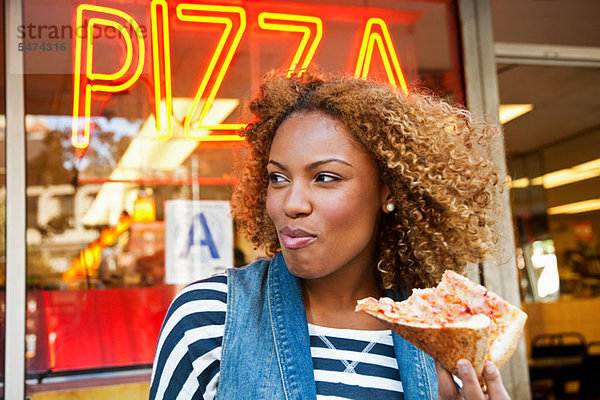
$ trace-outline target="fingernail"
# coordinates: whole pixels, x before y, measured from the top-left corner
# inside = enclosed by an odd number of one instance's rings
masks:
[[[469,363],[467,360],[463,359],[462,359],[457,362],[457,367],[459,374],[460,375],[464,375],[468,373],[469,369]]]
[[[491,362],[487,362],[484,367],[484,373],[489,376],[495,373],[495,365]]]

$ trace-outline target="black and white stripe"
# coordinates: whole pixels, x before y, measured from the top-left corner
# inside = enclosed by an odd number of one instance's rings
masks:
[[[211,399],[215,397],[220,365],[221,349],[227,304],[227,277],[223,273],[192,284],[180,291],[171,304],[160,334],[154,363],[150,394],[150,399]]]
[[[316,326],[309,324],[309,331],[318,400],[351,399],[403,399],[403,391],[399,376],[397,363],[394,352],[391,331],[378,331],[339,329]]]
[[[227,305],[227,275],[218,274],[190,285],[178,293],[170,307],[161,330],[154,363],[149,399],[204,399],[211,400],[215,397],[219,374],[222,341]],[[404,399],[390,331],[368,331],[319,327],[308,324],[318,400],[351,399]],[[362,352],[370,345],[369,352]]]

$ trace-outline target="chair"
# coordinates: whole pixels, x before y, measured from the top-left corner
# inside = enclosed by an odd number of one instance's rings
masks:
[[[586,358],[584,362],[583,373],[579,394],[579,399],[592,400],[600,400],[600,341],[594,341],[587,344]]]
[[[586,349],[586,344],[584,336],[580,333],[576,332],[560,332],[562,333],[541,334],[534,337],[532,341],[532,358],[561,357],[584,356]]]
[[[583,335],[577,332],[563,332],[561,333],[543,334],[535,336],[532,341],[531,351],[532,359],[530,365],[530,375],[534,397],[536,397],[534,381],[539,380],[550,380],[552,384],[551,388],[554,396],[557,400],[564,399],[565,393],[565,384],[569,381],[579,381],[582,379],[587,352],[585,339]]]

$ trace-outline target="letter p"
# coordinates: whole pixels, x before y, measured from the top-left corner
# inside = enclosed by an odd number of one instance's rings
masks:
[[[73,75],[73,104],[72,145],[80,150],[88,147],[90,140],[90,124],[92,97],[93,93],[112,93],[125,91],[135,83],[141,74],[144,63],[145,48],[143,35],[137,22],[129,14],[116,9],[86,4],[81,4],[76,11],[76,33]],[[123,40],[125,55],[122,67],[118,71],[111,73],[104,73],[94,72],[94,34],[100,25],[116,28],[121,34],[110,40]],[[135,38],[130,34],[135,32]]]

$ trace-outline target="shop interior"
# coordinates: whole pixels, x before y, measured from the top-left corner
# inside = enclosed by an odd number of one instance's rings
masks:
[[[592,2],[581,2],[576,10],[567,2],[555,2],[551,5],[534,1],[516,2],[492,1],[500,103],[522,109],[520,116],[503,124],[511,189],[517,260],[519,270],[522,304],[529,316],[526,333],[533,398],[599,398],[600,388],[595,382],[600,371],[600,319],[597,314],[600,304],[600,106],[597,94],[600,90],[599,27],[588,19],[588,15],[598,15],[598,6]],[[535,59],[506,59],[507,43],[528,44],[530,56],[544,53],[544,45],[573,46],[580,61],[552,62],[542,56]]]

